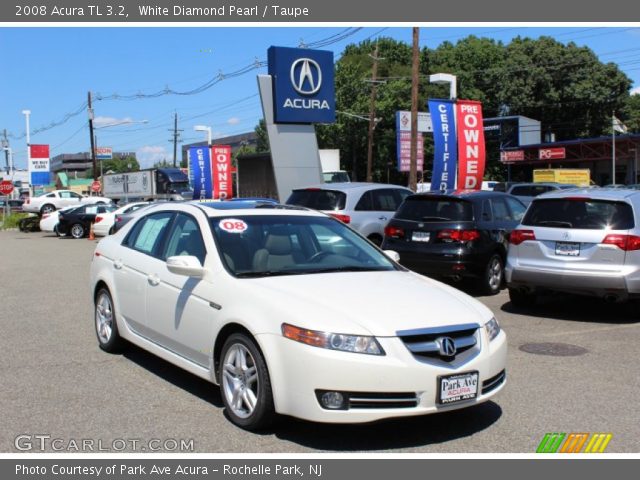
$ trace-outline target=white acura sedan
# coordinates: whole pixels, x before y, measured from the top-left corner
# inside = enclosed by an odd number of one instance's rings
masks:
[[[385,418],[427,414],[475,405],[494,396],[505,386],[506,336],[488,308],[462,292],[409,271],[392,260],[395,252],[382,252],[343,223],[322,213],[299,208],[247,202],[221,202],[213,203],[169,203],[152,206],[113,235],[104,238],[97,245],[91,267],[91,285],[95,310],[95,327],[100,348],[109,352],[120,349],[127,340],[219,386],[230,419],[246,430],[265,427],[278,413],[321,422],[344,423],[367,422]]]

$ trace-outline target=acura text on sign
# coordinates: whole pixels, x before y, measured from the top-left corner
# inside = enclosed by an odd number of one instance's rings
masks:
[[[476,101],[460,100],[456,103],[457,113],[458,135],[458,146],[459,166],[457,188],[462,189],[478,190],[481,188],[485,165],[485,144],[481,103]]]

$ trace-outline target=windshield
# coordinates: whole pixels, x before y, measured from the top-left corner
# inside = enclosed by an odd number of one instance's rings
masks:
[[[532,203],[521,224],[528,226],[540,226],[556,228],[625,230],[634,228],[633,211],[629,204],[622,202],[599,200],[594,200],[586,198],[571,198],[545,199],[540,198]]]
[[[305,207],[318,210],[344,210],[346,202],[346,194],[342,192],[333,190],[315,189],[310,189],[294,190],[286,202],[287,204]]]
[[[368,242],[339,221],[327,217],[259,215],[260,216],[217,217],[211,219],[211,226],[222,260],[230,272],[240,278],[337,272],[396,270],[396,265]]]
[[[426,195],[415,195],[407,198],[401,205],[395,216],[398,219],[426,222],[453,221],[471,221],[473,218],[472,205],[467,201],[451,197],[442,197]]]

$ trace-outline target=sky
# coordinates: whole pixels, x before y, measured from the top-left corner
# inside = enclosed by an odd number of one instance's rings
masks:
[[[50,155],[88,151],[90,143],[87,112],[82,109],[90,90],[93,98],[95,132],[99,146],[110,146],[116,151],[135,151],[142,167],[149,167],[156,161],[173,159],[173,146],[170,140],[176,112],[183,143],[205,140],[206,133],[193,130],[195,125],[211,126],[214,138],[252,131],[262,115],[255,75],[266,73],[266,65],[235,76],[231,74],[265,60],[270,45],[294,47],[322,42],[329,43],[321,48],[333,51],[337,60],[346,45],[383,36],[411,43],[412,27],[366,27],[362,28],[332,27],[217,27],[0,27],[0,136],[6,128],[17,168],[26,168],[25,110],[30,110],[31,144],[50,144]],[[603,62],[614,62],[632,79],[634,91],[640,91],[640,28],[636,27],[421,27],[420,45],[434,48],[444,41],[454,42],[471,34],[508,42],[517,35],[535,38],[545,35],[591,48]],[[177,95],[163,93],[168,90],[186,93],[208,83],[215,79],[212,86],[198,93]]]

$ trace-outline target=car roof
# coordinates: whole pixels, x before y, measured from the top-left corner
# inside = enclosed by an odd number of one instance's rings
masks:
[[[309,189],[328,190],[347,192],[351,191],[366,190],[389,188],[399,188],[409,190],[407,187],[401,185],[376,183],[370,182],[337,182],[335,183],[327,183],[305,186],[307,187],[295,188],[294,191],[309,190]]]
[[[509,197],[513,198],[513,196],[503,192],[499,192],[488,190],[447,190],[443,191],[433,191],[423,192],[412,195],[407,198],[436,196],[439,197],[453,197],[467,199],[471,200],[476,198],[497,197],[501,196],[504,197]]]
[[[570,190],[562,190],[544,193],[538,197],[534,201],[538,199],[551,199],[573,197],[582,197],[597,200],[620,200],[631,199],[629,198],[640,196],[640,191],[627,189],[613,188],[575,188]]]
[[[529,186],[545,186],[566,187],[576,187],[576,185],[574,184],[563,183],[553,182],[527,182],[523,183],[520,183],[514,184],[510,187]]]

